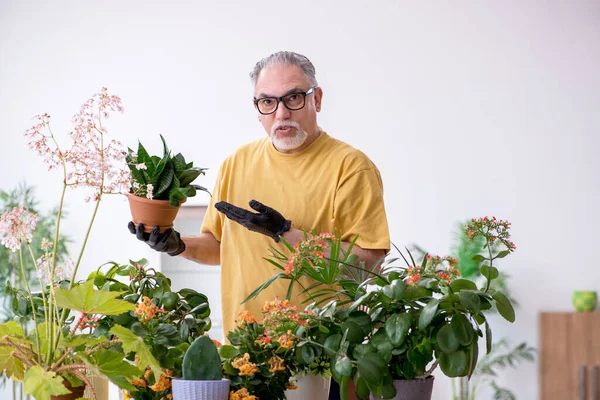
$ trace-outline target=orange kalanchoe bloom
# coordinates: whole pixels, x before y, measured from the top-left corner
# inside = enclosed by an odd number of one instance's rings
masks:
[[[242,325],[245,322],[249,324],[254,323],[256,322],[256,318],[248,311],[244,310],[238,313],[236,322],[238,327]]]
[[[276,355],[274,355],[268,362],[270,366],[269,370],[270,372],[285,371],[286,369],[283,359]]]
[[[259,398],[253,395],[250,395],[247,389],[246,388],[242,388],[235,392],[231,391],[230,393],[229,400],[259,400]]]
[[[152,300],[146,296],[143,297],[143,302],[137,304],[134,312],[134,316],[136,316],[140,322],[148,322],[152,319],[156,317],[161,311],[157,306],[153,304]]]
[[[232,366],[240,371],[239,376],[250,376],[254,374],[259,371],[255,363],[249,362],[251,356],[246,352],[243,357],[239,357],[234,359],[232,363]]]
[[[151,386],[150,387],[153,391],[157,392],[165,390],[171,387],[171,385],[172,371],[168,370],[165,370],[165,373],[161,375],[158,382]]]

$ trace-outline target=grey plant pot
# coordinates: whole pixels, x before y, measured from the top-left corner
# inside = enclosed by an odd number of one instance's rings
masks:
[[[403,380],[394,380],[393,384],[396,389],[396,396],[391,399],[394,400],[431,400],[434,381],[434,377],[430,375],[427,379]],[[380,400],[380,398],[372,395],[370,397],[371,400]]]
[[[172,388],[173,400],[228,400],[229,396],[230,380],[224,379],[217,381],[195,381],[179,379],[172,379]]]

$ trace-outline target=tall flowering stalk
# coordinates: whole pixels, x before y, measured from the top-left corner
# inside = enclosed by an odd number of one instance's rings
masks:
[[[487,217],[473,219],[464,226],[465,234],[469,240],[474,240],[479,237],[485,238],[484,250],[486,248],[488,253],[487,257],[482,255],[474,255],[473,260],[477,262],[488,262],[481,267],[481,274],[487,279],[486,292],[490,287],[491,281],[499,276],[497,268],[493,267],[493,261],[497,259],[505,257],[516,250],[516,246],[510,239],[510,235],[509,230],[512,224],[505,220],[499,220],[494,217]],[[504,247],[504,250],[498,251],[498,247]]]
[[[121,100],[118,96],[108,94],[107,88],[103,88],[100,93],[94,95],[85,102],[72,120],[74,127],[69,134],[72,144],[69,149],[62,149],[50,127],[50,115],[44,114],[34,117],[36,124],[26,131],[25,136],[29,139],[28,147],[42,156],[49,170],[62,168],[63,176],[63,189],[61,195],[55,233],[54,243],[57,243],[60,233],[62,212],[67,188],[85,187],[92,190],[92,194],[86,198],[86,202],[95,201],[95,206],[77,259],[71,273],[69,288],[72,288],[103,194],[124,193],[130,188],[131,175],[125,161],[126,148],[116,140],[106,140],[107,131],[103,124],[112,112],[123,112]],[[50,343],[54,344],[48,347],[48,359],[51,359],[60,339],[60,331],[54,330],[54,322],[59,321],[58,326],[62,326],[67,316],[67,310],[63,310],[60,317],[54,316],[55,306],[52,284],[47,306],[50,311]],[[44,261],[49,271],[49,279],[53,283],[57,270],[57,246],[53,246],[51,258]],[[6,238],[14,243],[30,242],[27,237],[12,234],[8,230]]]
[[[121,100],[104,89],[88,99],[73,118],[74,128],[69,134],[72,143],[70,148],[61,148],[50,127],[50,117],[47,113],[35,117],[36,124],[25,133],[29,147],[43,157],[49,170],[60,169],[63,173],[63,188],[57,215],[53,241],[46,239],[42,241],[43,255],[37,259],[32,248],[32,237],[39,217],[20,206],[5,212],[0,218],[0,242],[15,253],[18,249],[23,278],[26,286],[35,329],[35,351],[21,328],[11,323],[0,325],[0,371],[18,380],[24,378],[26,392],[44,400],[51,395],[67,393],[59,374],[70,374],[89,384],[82,371],[91,368],[101,371],[107,365],[120,366],[118,386],[128,386],[123,378],[138,374],[138,370],[123,361],[121,355],[102,350],[114,343],[103,338],[89,338],[80,331],[96,326],[99,315],[117,315],[134,308],[130,303],[114,299],[120,294],[92,290],[92,282],[75,286],[74,282],[103,195],[124,193],[129,190],[131,178],[125,159],[127,149],[116,140],[109,140],[103,122],[114,112],[123,112]],[[68,188],[84,187],[92,191],[86,200],[96,202],[77,260],[58,261],[57,252],[61,228],[61,220],[66,192]],[[23,255],[25,249],[37,271],[41,290],[41,305],[34,299],[24,268]],[[77,310],[84,313],[70,331],[64,327],[71,310]],[[152,357],[147,357],[144,366],[153,363],[155,373],[162,372]],[[136,345],[135,338],[126,338],[122,342],[124,348]],[[44,324],[38,324],[39,314],[43,314]],[[68,290],[60,287],[68,280]],[[71,344],[74,339],[79,339],[78,345]],[[84,351],[76,350],[82,346],[86,347]],[[42,346],[42,338],[47,345]]]

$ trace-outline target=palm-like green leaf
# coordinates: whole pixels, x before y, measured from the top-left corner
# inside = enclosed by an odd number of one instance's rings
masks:
[[[134,305],[126,301],[115,299],[123,293],[121,292],[114,292],[94,290],[94,281],[87,281],[82,285],[78,285],[69,290],[61,289],[56,289],[56,302],[58,306],[69,309],[77,310],[89,314],[119,315],[125,312],[136,309]]]

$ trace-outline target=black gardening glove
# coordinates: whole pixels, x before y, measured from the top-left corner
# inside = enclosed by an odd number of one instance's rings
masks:
[[[286,219],[277,211],[255,200],[249,202],[250,207],[259,213],[254,213],[238,207],[226,202],[222,201],[215,204],[215,208],[226,215],[230,219],[242,225],[251,231],[257,232],[263,234],[272,238],[275,242],[279,242],[280,235],[289,230],[291,226],[291,221]]]
[[[161,234],[159,231],[159,227],[155,226],[153,230],[149,233],[144,232],[145,227],[141,223],[136,226],[130,221],[128,225],[128,228],[131,233],[136,235],[137,239],[141,240],[147,244],[154,250],[161,252],[165,252],[171,256],[175,256],[183,252],[186,248],[185,243],[181,240],[179,232],[176,231],[170,228]]]

